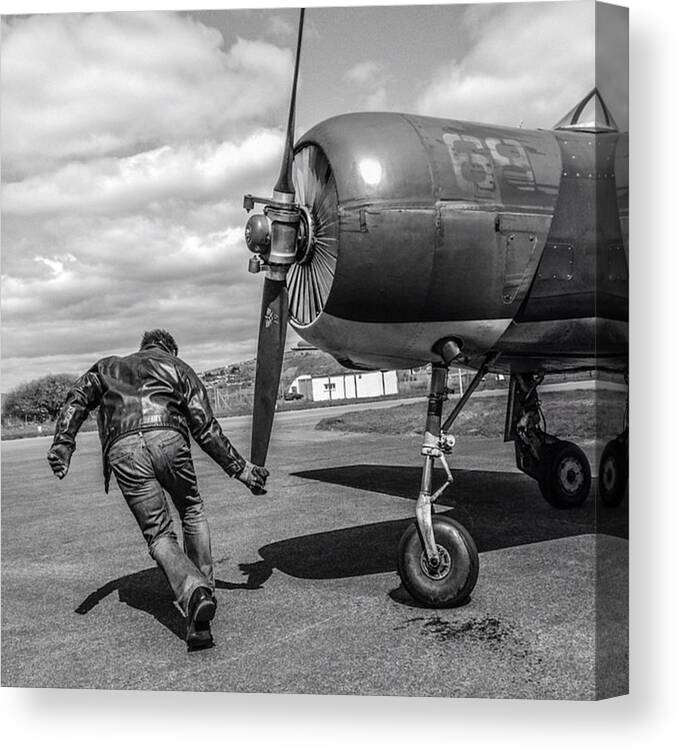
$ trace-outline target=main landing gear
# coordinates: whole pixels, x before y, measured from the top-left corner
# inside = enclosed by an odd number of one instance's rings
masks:
[[[398,554],[398,572],[405,588],[418,601],[431,607],[455,607],[467,601],[477,581],[479,566],[478,552],[472,537],[462,525],[446,516],[432,515],[432,506],[454,480],[446,457],[453,451],[454,439],[449,433],[450,427],[499,355],[490,353],[446,420],[442,423],[442,407],[448,392],[446,385],[448,367],[460,351],[453,341],[446,341],[440,350],[447,365],[433,364],[424,439],[421,452],[424,457],[421,487],[416,506],[416,521],[408,527],[400,542]],[[537,480],[543,497],[555,508],[577,508],[585,502],[591,487],[591,470],[587,457],[578,446],[547,433],[537,391],[543,379],[542,373],[517,373],[510,378],[505,431],[505,441],[514,441],[517,468]],[[601,457],[599,483],[602,502],[607,505],[618,505],[624,495],[628,476],[628,424],[625,416],[624,430],[618,437],[608,443]],[[448,478],[436,491],[432,489],[433,470],[436,459],[440,461]]]
[[[602,504],[608,507],[616,507],[620,505],[625,495],[628,482],[629,467],[628,448],[629,431],[628,422],[628,393],[622,432],[615,438],[607,443],[602,453],[599,465],[598,484],[599,494]]]
[[[578,507],[587,499],[591,485],[591,469],[587,458],[583,451],[572,442],[562,440],[546,432],[537,390],[543,379],[543,374],[539,373],[511,374],[504,441],[514,441],[517,467],[529,476],[537,480],[541,492],[545,500],[554,507],[561,509]]]

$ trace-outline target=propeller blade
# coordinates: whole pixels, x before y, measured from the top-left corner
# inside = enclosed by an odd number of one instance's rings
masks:
[[[281,167],[279,176],[274,189],[276,192],[283,193],[294,194],[294,188],[292,180],[292,167],[294,155],[293,150],[296,104],[296,93],[300,61],[305,9],[301,8],[300,13],[297,44],[295,64],[288,120],[285,145]]]
[[[264,282],[257,354],[253,415],[251,451],[251,462],[262,467],[266,460],[272,427],[280,380],[286,334],[288,314],[288,295],[285,281],[274,280],[267,277]]]
[[[294,203],[295,193],[292,175],[294,153],[293,148],[297,84],[299,71],[303,26],[305,10],[301,9],[300,14],[296,56],[285,144],[279,177],[274,189],[274,199],[283,203],[283,208],[276,206],[274,210],[269,207],[268,214],[272,221],[271,234],[271,248],[266,261],[271,266],[267,269],[263,288],[256,367],[251,448],[251,461],[256,465],[264,466],[267,456],[279,387],[288,319],[288,294],[286,283],[289,268],[294,259],[299,219],[298,209]]]

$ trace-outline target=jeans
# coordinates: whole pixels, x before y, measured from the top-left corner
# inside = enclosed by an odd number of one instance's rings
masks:
[[[108,459],[121,491],[143,534],[151,555],[165,575],[177,602],[185,614],[192,594],[197,587],[205,587],[214,592],[214,577],[209,529],[198,488],[189,444],[181,434],[173,430],[159,429],[131,434],[116,441],[110,449]],[[178,544],[165,491],[169,494],[181,520],[183,536],[183,551]]]

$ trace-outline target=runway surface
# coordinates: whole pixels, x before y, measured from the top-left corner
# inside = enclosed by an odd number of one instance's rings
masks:
[[[452,462],[455,482],[436,509],[460,520],[472,532],[481,554],[480,578],[469,605],[453,610],[423,609],[406,595],[395,571],[398,539],[411,520],[419,482],[419,443],[417,437],[344,434],[312,430],[328,409],[279,413],[271,449],[270,494],[255,498],[196,449],[194,459],[212,530],[220,606],[213,627],[217,648],[194,654],[185,653],[183,622],[116,486],[103,494],[99,443],[94,433],[80,436],[70,475],[61,483],[52,477],[45,459],[49,437],[2,443],[2,684],[6,686],[115,688],[271,692],[590,699],[627,691],[627,501],[618,509],[596,508],[593,496],[577,511],[558,511],[545,504],[535,483],[515,469],[512,444],[478,438],[459,440]],[[244,452],[250,441],[247,417],[222,422],[233,442]],[[595,468],[596,446],[583,444]]]

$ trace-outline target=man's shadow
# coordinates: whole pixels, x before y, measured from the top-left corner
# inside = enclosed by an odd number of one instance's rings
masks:
[[[162,572],[156,567],[142,570],[110,581],[90,594],[75,608],[75,614],[86,615],[107,596],[117,591],[119,601],[151,615],[180,639],[184,639],[186,631],[185,621],[178,608],[174,605],[172,592]],[[263,583],[272,575],[273,569],[263,561],[238,566],[247,579],[244,583],[234,583],[216,579],[216,589],[234,590],[238,589],[255,590],[261,588]]]

